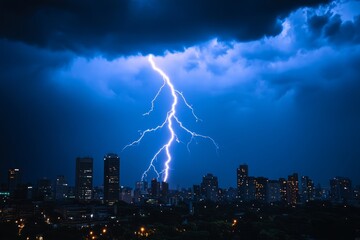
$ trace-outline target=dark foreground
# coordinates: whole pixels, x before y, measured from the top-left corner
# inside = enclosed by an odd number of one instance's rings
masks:
[[[258,203],[243,203],[219,204],[208,202],[203,202],[192,205],[181,203],[176,206],[154,205],[148,205],[138,206],[121,203],[108,209],[112,214],[99,214],[93,209],[104,209],[93,203],[90,211],[97,213],[88,215],[85,210],[86,206],[75,208],[77,212],[73,217],[69,217],[70,211],[58,211],[65,208],[54,203],[48,203],[36,206],[30,213],[23,214],[21,204],[13,204],[12,215],[4,213],[11,211],[3,206],[1,210],[0,240],[15,239],[36,239],[41,240],[74,239],[119,239],[123,240],[142,239],[176,240],[181,239],[213,240],[224,239],[268,239],[360,239],[360,208],[344,205],[336,206],[326,202],[315,202],[295,207],[284,205],[265,205]]]

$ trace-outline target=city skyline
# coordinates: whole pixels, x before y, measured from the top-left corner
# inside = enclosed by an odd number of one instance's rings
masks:
[[[322,183],[314,180],[316,176],[305,175],[295,171],[278,177],[272,178],[265,175],[256,175],[249,171],[249,165],[245,163],[240,164],[234,171],[235,180],[233,184],[229,185],[222,185],[216,174],[208,172],[198,176],[198,181],[193,182],[187,186],[183,185],[172,185],[166,182],[161,181],[161,179],[151,178],[137,181],[126,185],[120,184],[121,180],[120,178],[121,174],[120,157],[114,153],[108,153],[103,158],[103,171],[102,182],[94,183],[93,178],[94,173],[93,166],[93,158],[89,157],[78,157],[75,159],[74,172],[74,177],[75,181],[72,183],[67,176],[60,173],[54,176],[47,176],[35,179],[34,181],[22,181],[22,177],[23,173],[21,169],[17,168],[11,168],[7,170],[6,181],[0,182],[5,189],[13,194],[17,186],[22,185],[37,187],[42,180],[49,181],[54,189],[61,183],[59,186],[65,185],[74,188],[74,194],[75,198],[80,200],[93,199],[94,189],[98,187],[102,187],[104,192],[104,200],[111,204],[116,197],[120,195],[120,188],[141,189],[138,184],[144,182],[148,187],[155,180],[160,184],[166,184],[167,188],[172,190],[187,189],[192,188],[196,185],[200,184],[201,180],[215,178],[216,186],[223,189],[235,188],[239,190],[238,194],[243,195],[249,195],[250,192],[241,190],[244,185],[248,186],[252,184],[257,184],[256,181],[265,181],[270,184],[274,181],[281,183],[281,181],[297,182],[291,184],[301,187],[300,181],[304,181],[311,184],[313,188],[319,186],[327,191],[331,191],[331,184],[338,179],[349,179],[354,187],[360,186],[360,183],[346,176],[335,175],[328,178],[326,182]],[[294,198],[294,196],[286,196],[289,198]],[[57,199],[56,194],[54,194],[54,199]],[[91,189],[91,192],[85,192]],[[211,182],[213,180],[206,180]]]
[[[152,68],[147,58],[152,53],[154,63],[169,76],[179,95],[183,94],[194,112],[179,104],[176,116],[192,131],[210,136],[219,147],[217,152],[209,139],[195,139],[187,146],[192,137],[186,132],[178,131],[170,150],[173,156],[167,180],[170,186],[189,186],[201,180],[201,176],[211,173],[218,177],[220,186],[234,186],[236,182],[236,167],[246,162],[251,168],[251,176],[265,176],[271,179],[285,178],[295,172],[302,176],[310,176],[314,182],[327,185],[329,179],[338,176],[348,177],[359,184],[360,154],[360,2],[355,0],[343,1],[338,0],[286,1],[276,5],[269,2],[185,0],[173,4],[157,0],[151,1],[110,0],[106,4],[97,1],[83,2],[66,1],[62,3],[12,0],[5,0],[0,12],[3,17],[0,26],[0,154],[0,182],[6,182],[7,170],[11,168],[22,169],[22,181],[34,182],[44,177],[63,175],[70,184],[75,182],[75,158],[90,156],[93,160],[93,186],[102,185],[104,172],[103,159],[105,153],[116,153],[121,159],[120,185],[131,186],[139,180],[158,150],[169,137],[166,127],[156,134],[150,134],[138,145],[122,151],[139,134],[164,122],[164,117],[169,115],[171,91],[165,87],[156,102],[152,101],[162,87],[163,80]],[[153,160],[158,164],[164,162],[164,155]],[[148,181],[157,175],[149,172]],[[151,115],[143,114],[153,108]]]

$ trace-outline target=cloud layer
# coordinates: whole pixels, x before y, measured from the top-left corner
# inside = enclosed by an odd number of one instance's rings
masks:
[[[178,0],[174,1],[160,0],[137,0],[83,1],[68,1],[14,0],[4,0],[1,5],[0,12],[2,19],[0,23],[0,37],[12,40],[18,40],[34,45],[59,50],[71,50],[77,53],[88,55],[104,54],[108,56],[113,56],[140,52],[144,53],[155,52],[160,53],[168,49],[180,49],[216,37],[222,40],[252,40],[261,38],[265,36],[274,36],[281,32],[281,21],[292,11],[305,6],[315,6],[322,3],[328,3],[328,0],[318,0],[308,1],[302,0],[284,1],[280,4],[275,4],[270,1],[260,1],[248,0],[244,1],[226,0]]]

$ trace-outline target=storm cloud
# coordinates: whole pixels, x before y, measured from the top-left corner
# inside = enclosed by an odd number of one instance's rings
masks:
[[[283,1],[279,4],[269,1],[258,1],[248,0],[244,1],[226,0],[178,0],[174,1],[160,0],[151,0],[147,1],[137,0],[83,1],[73,1],[11,0],[6,0],[1,2],[0,13],[1,17],[0,26],[0,37],[12,40],[16,40],[42,47],[59,50],[71,50],[77,53],[88,55],[101,54],[109,56],[114,56],[140,52],[146,54],[150,52],[161,53],[167,50],[178,50],[215,37],[225,41],[231,40],[246,41],[258,39],[264,36],[274,36],[280,33],[282,29],[281,22],[290,12],[300,7],[311,6],[328,3],[328,0],[319,0],[307,1],[303,0]]]

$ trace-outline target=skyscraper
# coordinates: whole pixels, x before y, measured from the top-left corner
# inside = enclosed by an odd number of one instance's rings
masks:
[[[350,179],[349,178],[341,177],[336,177],[330,180],[330,197],[333,202],[341,203],[346,202],[346,201],[351,199],[352,197],[352,184]]]
[[[284,178],[279,178],[280,190],[280,200],[283,202],[287,202],[288,197],[287,196],[287,180]]]
[[[53,198],[53,190],[51,180],[46,178],[44,178],[38,180],[38,187],[37,198],[40,200],[46,201],[54,199]]]
[[[246,184],[248,180],[248,165],[244,164],[242,165],[240,165],[238,169],[237,167],[237,184],[238,194],[238,198],[243,201],[245,200],[246,190],[247,187]]]
[[[256,177],[255,180],[255,198],[256,200],[261,202],[265,202],[266,200],[267,187],[268,179],[264,177]]]
[[[267,189],[266,187],[267,194],[266,192],[267,201],[268,203],[279,202],[281,199],[280,186],[280,182],[277,180],[269,180],[267,183]]]
[[[160,194],[160,182],[158,182],[156,178],[153,178],[151,181],[151,189],[150,194],[152,198],[158,198]]]
[[[201,185],[201,192],[204,197],[205,195],[205,199],[215,202],[218,200],[218,181],[217,177],[212,174],[208,173],[205,177],[204,175],[203,178]]]
[[[82,158],[78,157],[76,160],[76,168],[75,181],[76,195],[76,199],[80,200],[87,201],[92,199],[93,177],[93,158],[89,157],[86,157]]]
[[[68,186],[67,182],[64,176],[63,175],[59,175],[58,177],[57,175],[55,186],[55,199],[58,200],[63,200],[67,198]]]
[[[10,194],[11,197],[14,197],[15,192],[17,188],[20,183],[20,170],[17,168],[13,168],[15,169],[9,169],[8,172],[8,190]]]
[[[303,203],[308,202],[314,200],[314,194],[315,196],[314,189],[314,184],[312,180],[307,176],[302,176],[301,181],[301,202]]]
[[[161,193],[160,193],[162,201],[166,203],[167,201],[168,196],[169,192],[169,184],[166,182],[161,182]]]
[[[299,199],[298,174],[296,173],[293,174],[288,176],[287,187],[287,199],[288,203],[294,205],[298,203],[299,201]]]
[[[148,183],[145,181],[138,181],[137,183],[136,181],[134,192],[134,201],[135,203],[139,203],[147,199],[148,195]]]
[[[120,176],[120,159],[118,155],[114,154],[108,154],[104,156],[104,200],[110,203],[118,202],[119,198]]]

